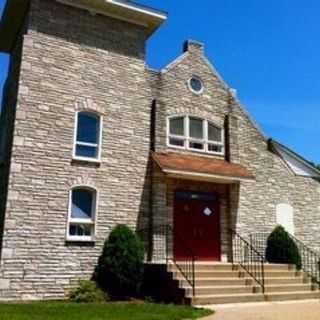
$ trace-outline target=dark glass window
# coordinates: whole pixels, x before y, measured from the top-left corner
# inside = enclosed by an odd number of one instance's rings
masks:
[[[99,148],[100,140],[99,142],[100,126],[100,117],[92,113],[84,112],[80,112],[78,115],[78,120],[76,142],[76,146],[75,155],[80,157],[93,158],[98,158],[99,154]]]
[[[193,91],[197,93],[200,93],[203,89],[203,85],[202,81],[198,78],[196,77],[192,77],[190,80],[190,86]]]
[[[222,131],[221,129],[217,127],[212,124],[208,123],[208,140],[211,141],[222,142]]]
[[[184,134],[184,117],[177,117],[179,118],[174,118],[170,119],[170,134],[173,135],[178,135],[183,136]]]
[[[94,220],[95,222],[96,208],[96,190],[86,188],[76,188],[72,190],[71,195],[71,201],[69,221],[68,230],[68,234],[69,240],[82,241],[82,240],[87,241],[93,239],[95,227]]]
[[[203,139],[203,123],[204,123],[202,119],[192,118],[190,118],[190,122],[189,126],[190,130],[190,137],[196,139]]]
[[[93,215],[94,194],[95,193],[90,190],[84,189],[76,189],[72,191],[72,203],[71,218],[82,219],[91,219]]]

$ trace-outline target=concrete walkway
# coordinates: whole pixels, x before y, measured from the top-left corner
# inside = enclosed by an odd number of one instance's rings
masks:
[[[320,300],[311,300],[307,301],[281,302],[259,303],[225,305],[207,306],[205,307],[216,311],[215,315],[202,319],[205,320],[320,320]]]

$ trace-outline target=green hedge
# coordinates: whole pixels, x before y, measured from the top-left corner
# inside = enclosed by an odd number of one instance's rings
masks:
[[[302,265],[300,252],[296,244],[285,229],[281,226],[277,226],[273,231],[268,238],[267,242],[266,255],[266,260],[271,263],[278,263],[291,264],[296,265],[297,269],[300,270]]]

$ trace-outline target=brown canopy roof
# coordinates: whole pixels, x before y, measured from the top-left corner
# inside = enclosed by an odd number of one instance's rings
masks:
[[[224,160],[200,156],[178,153],[169,152],[165,153],[153,153],[152,156],[154,160],[162,170],[162,171],[166,173],[177,174],[183,174],[199,176],[208,176],[226,178],[231,178],[236,181],[236,180],[249,179],[254,179],[254,177],[245,167],[241,165],[228,162]]]

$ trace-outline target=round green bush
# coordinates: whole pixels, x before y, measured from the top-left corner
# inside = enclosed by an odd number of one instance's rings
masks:
[[[81,281],[79,282],[79,286],[70,292],[69,297],[72,302],[83,303],[99,303],[106,302],[108,299],[108,295],[102,290],[97,286],[96,282],[92,281],[88,280],[90,281]]]
[[[130,297],[134,297],[138,295],[142,285],[144,268],[144,245],[140,238],[126,225],[117,225],[112,231],[105,243],[102,254],[99,259],[97,268],[96,269],[96,279],[101,288],[105,289],[113,299],[126,299]]]
[[[285,229],[281,226],[277,226],[269,236],[267,241],[266,256],[266,260],[271,263],[276,263],[291,264],[296,265],[297,269],[300,270],[302,265],[300,252],[296,244]]]

